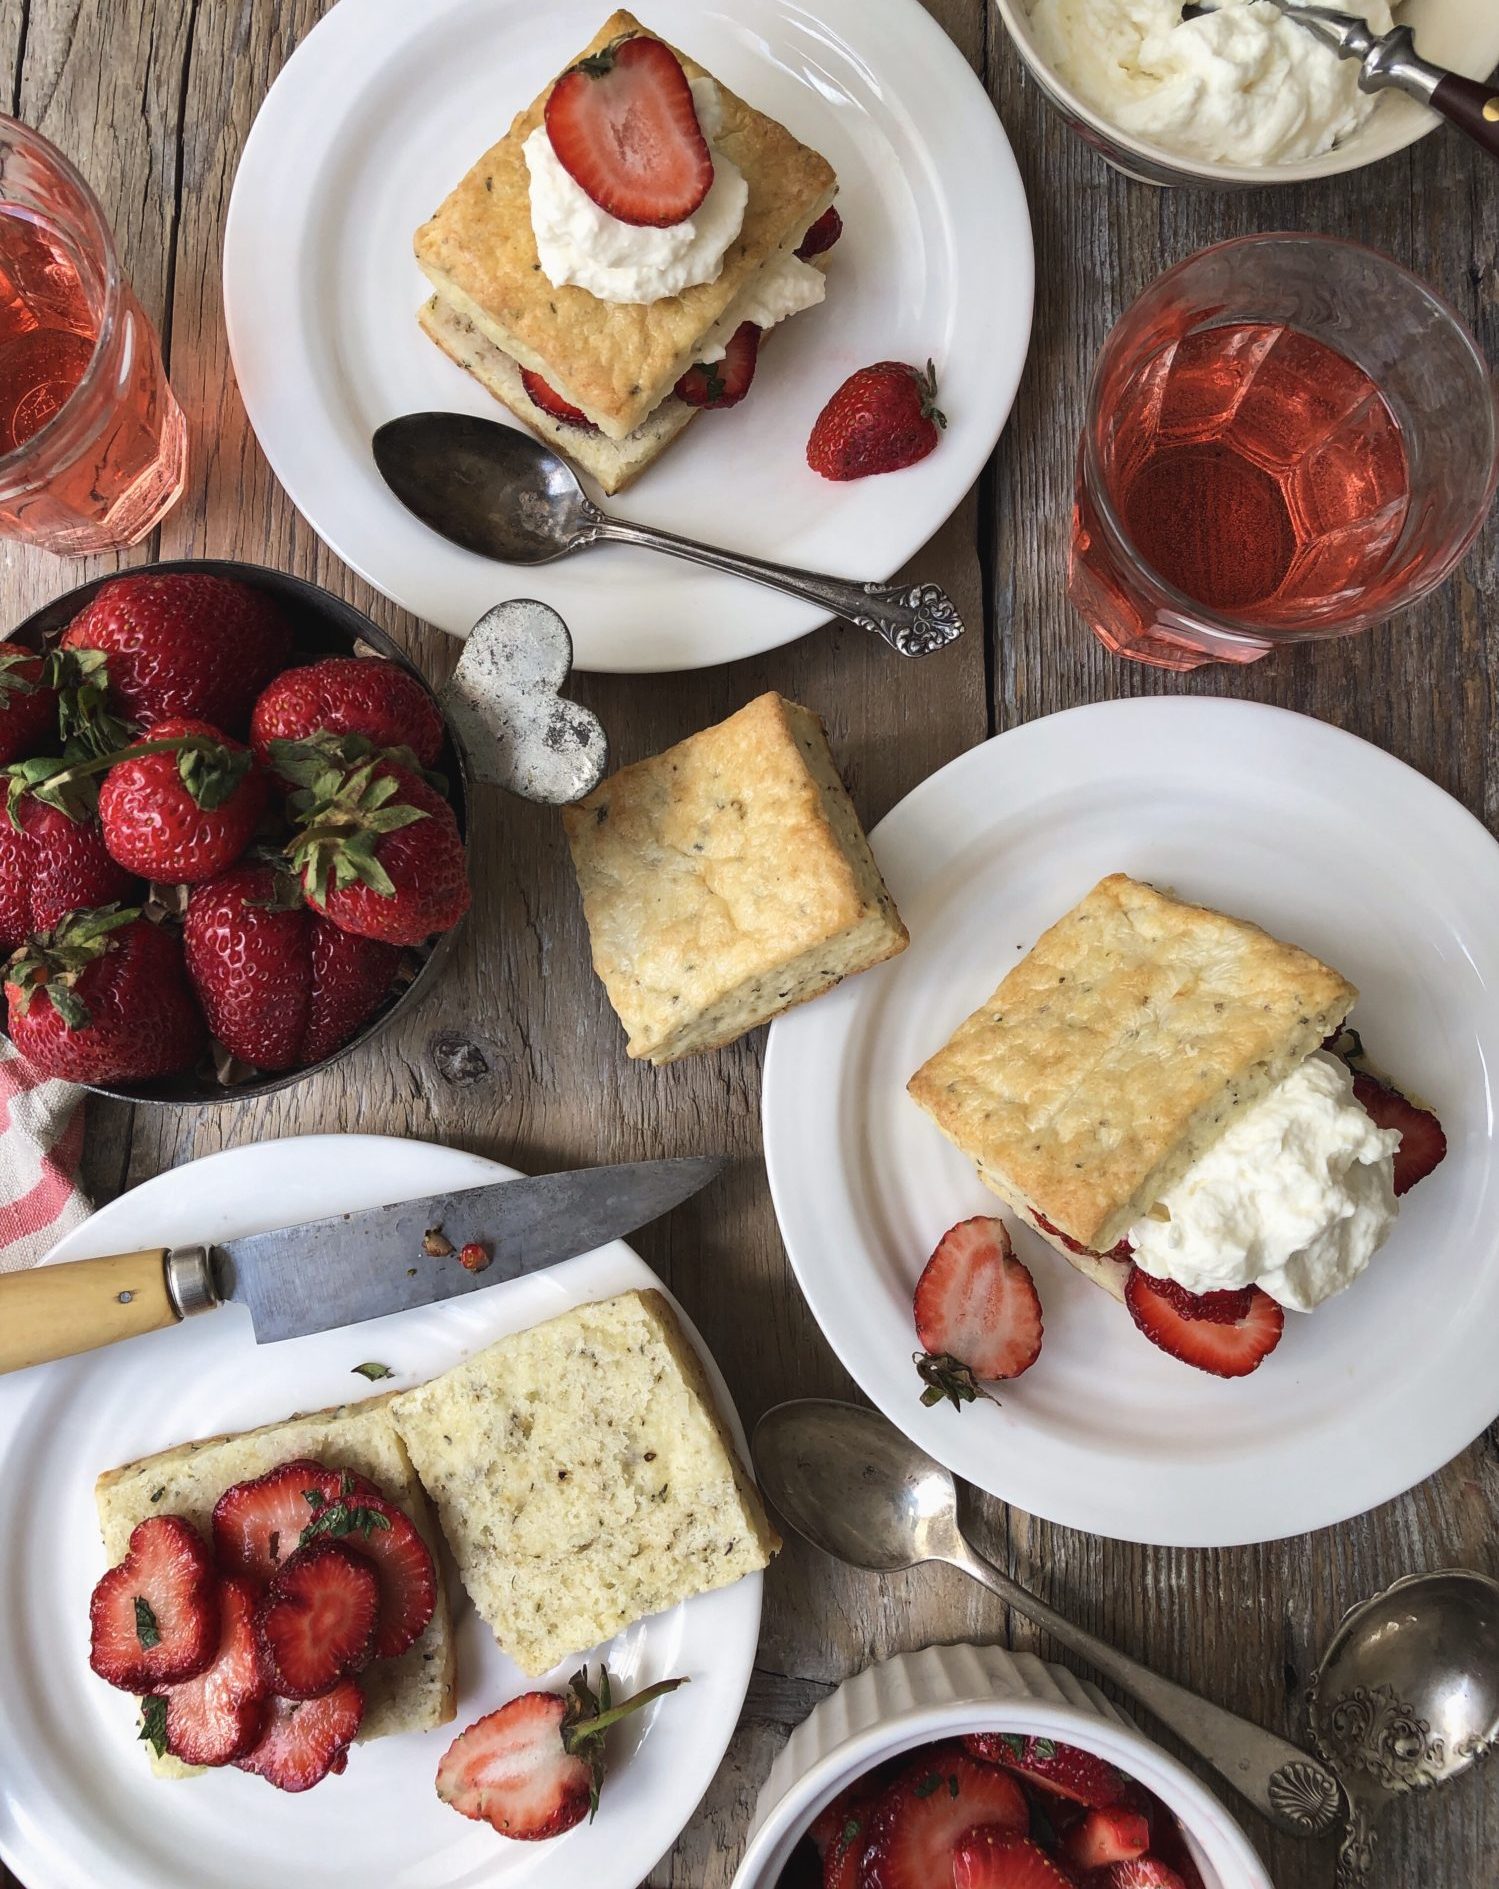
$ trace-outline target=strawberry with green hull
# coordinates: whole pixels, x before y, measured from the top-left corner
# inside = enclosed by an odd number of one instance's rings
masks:
[[[249,586],[205,573],[181,572],[119,577],[105,584],[60,639],[64,651],[98,651],[103,657],[109,704],[119,716],[144,727],[175,716],[201,719],[237,735],[246,732],[260,690],[292,659],[292,633],[284,616],[267,595]]]
[[[933,1405],[945,1399],[957,1408],[984,1395],[980,1382],[1017,1378],[1033,1364],[1041,1351],[1043,1332],[1041,1306],[1030,1272],[1014,1254],[1007,1228],[995,1217],[976,1217],[948,1229],[925,1266],[914,1293],[915,1333],[923,1349],[916,1359],[924,1404]]]
[[[24,790],[18,777],[11,777],[16,787],[0,814],[0,951],[13,951],[29,937],[49,931],[70,913],[131,901],[144,894],[140,881],[110,856],[98,818],[85,808],[72,813]]]
[[[271,1697],[261,1738],[249,1752],[233,1761],[238,1768],[259,1776],[286,1793],[299,1793],[346,1769],[348,1749],[360,1729],[365,1707],[364,1695],[356,1679],[344,1679],[322,1696],[304,1701]]]
[[[948,421],[937,405],[936,372],[930,360],[924,371],[904,363],[886,361],[857,371],[836,390],[815,421],[805,454],[810,468],[829,480],[840,482],[901,470],[919,462],[934,450]]]
[[[245,852],[265,810],[269,793],[267,779],[247,748],[205,721],[177,716],[151,725],[143,740],[114,758],[99,791],[99,813],[107,848],[121,866],[148,879],[167,884],[197,884],[227,869]]]
[[[298,880],[270,865],[240,865],[193,889],[182,926],[187,970],[214,1038],[240,1060],[260,1070],[288,1069],[317,1063],[348,1041],[387,997],[400,965],[399,948],[347,934],[306,907]]]
[[[444,723],[434,698],[419,680],[395,662],[371,657],[331,657],[285,670],[268,683],[255,703],[249,737],[257,760],[268,766],[273,740],[303,741],[317,735],[363,735],[378,749],[409,749],[423,769],[436,766],[444,744]]]
[[[696,362],[675,384],[675,395],[690,406],[705,410],[725,410],[737,405],[749,393],[756,370],[762,330],[753,323],[744,321],[727,341],[723,359],[712,363]]]
[[[138,1082],[191,1069],[206,1046],[206,1027],[186,981],[181,945],[168,929],[148,922],[134,908],[108,908],[72,914],[49,932],[32,940],[12,957],[5,970],[8,1031],[17,1051],[41,1074],[84,1083]]]
[[[113,1686],[137,1693],[180,1683],[204,1673],[214,1661],[220,1640],[220,1588],[208,1547],[189,1522],[179,1516],[152,1516],[139,1523],[131,1533],[125,1558],[97,1581],[90,1600],[91,1645],[89,1663],[95,1673]]]
[[[49,678],[50,665],[45,657],[18,644],[0,640],[0,766],[6,766],[57,745],[59,734],[59,697]]]
[[[470,906],[465,853],[451,805],[424,780],[404,765],[374,756],[349,763],[311,743],[296,744],[272,743],[272,762],[283,776],[299,784],[287,805],[298,830],[290,852],[310,905],[344,930],[398,945],[416,945],[456,924]]]
[[[699,123],[690,86],[679,60],[663,42],[646,36],[623,36],[581,61],[559,79],[548,96],[544,113],[547,136],[561,165],[594,203],[621,222],[644,227],[668,227],[682,222],[700,208],[714,180],[713,159]]]
[[[248,1753],[259,1739],[268,1709],[269,1687],[257,1647],[254,1623],[255,1595],[247,1583],[229,1578],[219,1584],[220,1632],[212,1663],[198,1676],[160,1690],[142,1700],[143,1739],[186,1764],[211,1767],[229,1764]]]
[[[441,1760],[436,1777],[437,1796],[465,1817],[488,1823],[499,1833],[520,1840],[544,1840],[567,1831],[597,1811],[605,1772],[605,1735],[610,1725],[687,1682],[679,1677],[659,1682],[614,1705],[607,1669],[601,1669],[598,1694],[589,1687],[585,1668],[573,1677],[565,1694],[539,1690],[521,1695],[460,1733]]]

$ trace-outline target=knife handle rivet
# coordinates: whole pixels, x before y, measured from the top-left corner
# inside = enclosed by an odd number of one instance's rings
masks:
[[[117,1296],[117,1302],[123,1305],[127,1305],[133,1302],[134,1295],[133,1291],[129,1290],[123,1290]]]

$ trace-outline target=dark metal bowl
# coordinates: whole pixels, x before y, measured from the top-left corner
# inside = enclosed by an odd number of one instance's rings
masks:
[[[39,648],[56,639],[104,585],[116,577],[190,572],[213,575],[248,585],[272,596],[290,621],[294,636],[294,659],[353,654],[360,643],[404,668],[432,694],[429,684],[386,632],[350,604],[309,581],[255,565],[223,560],[176,560],[148,564],[104,576],[73,589],[37,611],[8,633],[11,640]],[[228,1103],[283,1090],[332,1065],[373,1038],[428,993],[450,956],[461,924],[410,954],[421,960],[411,981],[394,992],[353,1038],[321,1062],[291,1071],[269,1073],[226,1085],[218,1079],[210,1062],[192,1072],[121,1087],[87,1084],[94,1092],[133,1103],[183,1106]],[[461,835],[468,836],[466,757],[445,714],[446,742],[438,765],[448,780],[448,793]]]

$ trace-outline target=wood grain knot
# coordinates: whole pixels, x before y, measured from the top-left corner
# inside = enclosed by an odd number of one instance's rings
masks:
[[[483,1081],[491,1076],[491,1064],[480,1046],[470,1038],[454,1033],[443,1033],[430,1038],[429,1053],[439,1075],[449,1084],[462,1087]]]

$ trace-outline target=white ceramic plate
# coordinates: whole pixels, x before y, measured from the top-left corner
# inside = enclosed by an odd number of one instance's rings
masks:
[[[616,1243],[551,1270],[429,1309],[259,1349],[245,1315],[235,1307],[106,1351],[0,1378],[0,1540],[6,1544],[0,1598],[0,1854],[29,1889],[161,1889],[164,1884],[213,1884],[215,1889],[315,1888],[460,1889],[589,1883],[595,1889],[635,1889],[684,1826],[716,1770],[743,1704],[758,1634],[762,1579],[757,1575],[638,1625],[610,1643],[608,1663],[628,1689],[683,1671],[693,1683],[618,1731],[600,1818],[548,1843],[514,1843],[443,1808],[432,1787],[437,1763],[457,1729],[528,1687],[457,1589],[459,1701],[455,1724],[354,1747],[346,1774],[294,1798],[232,1768],[182,1783],[154,1780],[134,1739],[134,1702],[95,1679],[87,1665],[89,1591],[104,1568],[91,1492],[98,1471],[193,1436],[236,1430],[366,1393],[352,1366],[370,1359],[391,1364],[400,1389],[444,1369],[482,1346],[585,1301],[660,1283],[626,1245]],[[48,1257],[69,1259],[163,1243],[210,1240],[505,1177],[514,1171],[459,1150],[398,1139],[354,1135],[302,1137],[239,1148],[158,1176],[104,1208]],[[721,1376],[703,1352],[712,1386],[743,1444]]]
[[[727,578],[615,546],[531,571],[492,563],[447,544],[407,514],[378,478],[367,443],[378,424],[405,411],[444,407],[504,419],[505,411],[419,332],[413,317],[427,290],[411,253],[412,234],[475,160],[594,33],[610,9],[606,0],[342,0],[303,41],[270,92],[245,148],[225,230],[224,292],[230,345],[250,420],[275,472],[318,535],[377,588],[420,616],[462,635],[496,601],[530,595],[555,607],[571,625],[579,667],[611,671],[686,670],[773,648],[815,627],[826,613]],[[837,169],[846,234],[832,257],[829,301],[774,335],[750,400],[730,414],[704,416],[614,507],[623,514],[774,560],[859,578],[886,579],[940,526],[978,475],[1002,429],[1020,379],[1031,322],[1032,245],[1023,189],[1006,139],[981,84],[919,0],[649,0],[644,20],[827,157]],[[803,448],[816,412],[848,373],[875,360],[936,360],[949,427],[938,450],[916,469],[834,486],[807,469]]]
[[[763,1081],[766,1159],[783,1237],[810,1307],[845,1365],[884,1414],[959,1475],[1024,1510],[1079,1529],[1147,1543],[1212,1546],[1268,1540],[1338,1522],[1402,1492],[1459,1453],[1499,1412],[1491,1339],[1499,1324],[1499,1174],[1494,1160],[1492,1071],[1499,1059],[1499,848],[1479,824],[1430,782],[1373,747],[1316,721],[1243,702],[1128,700],[1064,713],[1018,728],[964,755],[917,788],[874,831],[874,849],[913,938],[907,953],[773,1025]],[[906,1081],[1049,924],[1114,869],[1257,922],[1338,966],[1363,992],[1354,1016],[1376,1061],[1437,1107],[1450,1141],[1447,1162],[1405,1200],[1397,1228],[1362,1280],[1309,1317],[1289,1313],[1282,1345],[1250,1378],[1225,1383],[1190,1369],[1150,1346],[1118,1305],[1023,1227],[1015,1235],[1044,1301],[1045,1339],[1040,1361],[994,1405],[924,1410],[913,1366],[912,1287],[946,1227],[1000,1206],[904,1090]]]

